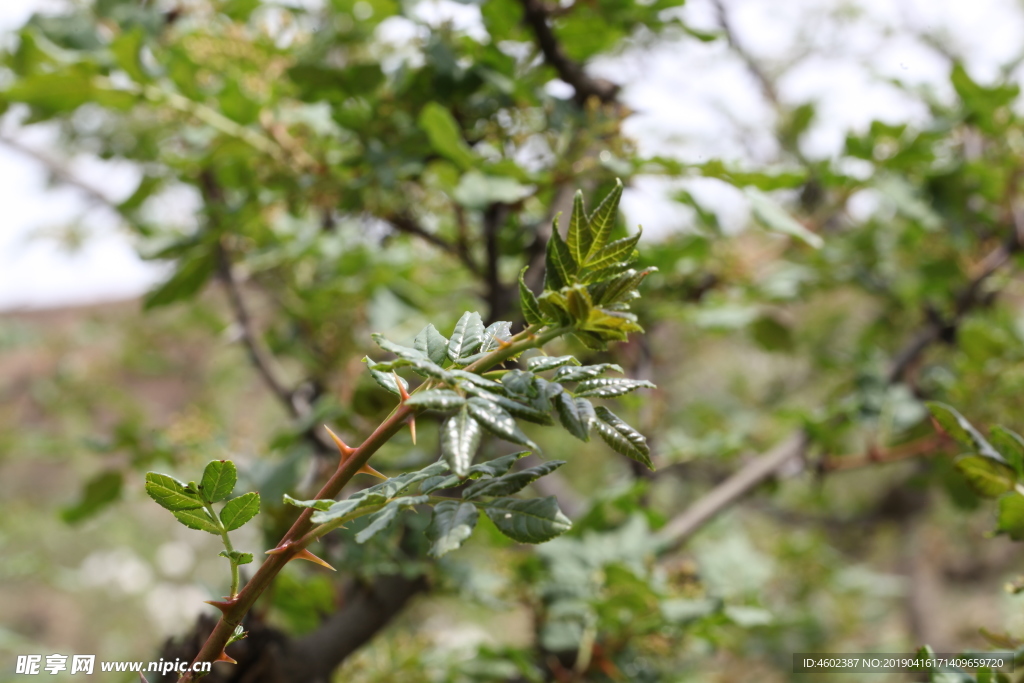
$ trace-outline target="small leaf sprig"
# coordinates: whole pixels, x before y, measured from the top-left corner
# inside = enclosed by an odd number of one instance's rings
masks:
[[[358,447],[352,448],[330,431],[341,455],[336,471],[313,500],[297,500],[285,495],[285,503],[303,509],[296,521],[245,586],[237,591],[237,566],[252,556],[235,553],[226,534],[258,513],[258,494],[246,494],[228,502],[218,515],[211,506],[231,493],[215,486],[221,496],[214,501],[205,484],[187,486],[164,475],[150,474],[160,491],[153,497],[188,525],[223,536],[226,556],[232,563],[232,596],[214,604],[223,614],[194,662],[230,660],[225,651],[247,611],[289,561],[302,558],[328,566],[307,549],[316,539],[354,519],[367,516],[367,523],[354,537],[361,544],[388,528],[406,508],[433,507],[433,517],[426,532],[435,558],[458,548],[472,534],[482,510],[503,534],[521,543],[543,543],[572,527],[553,497],[516,498],[528,485],[565,464],[558,459],[512,472],[514,464],[527,450],[474,464],[484,431],[534,452],[541,451],[518,423],[559,424],[575,438],[587,442],[594,430],[611,448],[653,469],[646,438],[605,406],[592,404],[592,399],[609,399],[655,385],[645,381],[604,376],[623,369],[610,363],[584,365],[573,356],[543,356],[544,345],[569,334],[594,350],[643,330],[628,307],[639,295],[637,288],[654,269],[634,270],[639,234],[610,242],[623,187],[620,181],[590,216],[586,213],[581,192],[576,195],[566,240],[555,229],[547,248],[544,291],[536,296],[524,283],[525,268],[519,278],[520,299],[527,327],[515,335],[508,320],[485,325],[480,313],[464,312],[447,339],[432,324],[425,327],[407,347],[375,333],[374,342],[395,358],[381,362],[363,358],[373,380],[400,399],[395,409]],[[392,477],[340,500],[334,499],[357,473],[380,475],[367,464],[371,456],[408,424],[415,442],[415,416],[428,410],[447,414],[441,429],[441,460],[422,469]],[[234,487],[234,465],[228,474],[208,465],[211,483],[225,475]],[[459,498],[444,493],[460,486]],[[194,681],[191,671],[180,680]],[[535,349],[542,354],[522,358]]]
[[[188,527],[220,536],[226,549],[219,554],[229,560],[231,569],[230,600],[237,596],[239,581],[239,566],[253,562],[253,554],[235,550],[229,536],[229,532],[239,528],[255,517],[260,512],[260,495],[255,492],[245,493],[226,502],[218,513],[213,506],[231,496],[237,482],[237,469],[231,460],[215,460],[206,465],[199,484],[192,482],[185,484],[168,475],[154,472],[147,473],[145,487],[149,496],[160,505],[171,512],[179,522]]]

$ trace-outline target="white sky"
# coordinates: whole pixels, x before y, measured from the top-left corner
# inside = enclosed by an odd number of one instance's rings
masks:
[[[743,44],[769,68],[808,40],[814,56],[788,72],[778,85],[784,102],[819,101],[819,122],[809,136],[804,152],[819,157],[838,151],[848,129],[863,129],[872,119],[915,120],[925,115],[920,105],[883,80],[894,77],[913,84],[930,84],[948,97],[947,62],[913,35],[912,30],[936,35],[946,51],[963,57],[975,78],[986,80],[1024,48],[1024,11],[1012,0],[808,0],[726,0],[734,28]],[[0,309],[76,304],[138,295],[161,279],[166,268],[139,259],[110,211],[90,204],[85,194],[75,189],[46,187],[47,172],[39,163],[0,144]],[[771,114],[749,74],[721,41],[708,45],[688,40],[593,65],[595,71],[627,85],[623,96],[637,114],[627,121],[627,132],[637,137],[644,153],[670,153],[692,162],[719,156],[731,160],[770,161],[775,150],[771,132]],[[641,223],[651,235],[684,225],[687,219],[679,205],[664,199],[667,182],[644,178],[628,191],[622,205],[631,224]],[[76,159],[72,166],[78,176],[116,199],[133,191],[137,177],[130,167]],[[746,220],[745,204],[738,192],[716,182],[695,182],[689,187],[715,209],[727,226],[738,226]],[[20,26],[32,12],[52,5],[54,0],[0,0],[0,34]],[[52,239],[40,238],[38,233],[79,222],[92,233],[82,249],[71,252]],[[690,0],[681,12],[692,25],[714,30],[716,18],[709,0]],[[445,0],[433,0],[436,13],[454,12],[462,19],[468,8]],[[42,151],[52,144],[45,131],[19,141]]]

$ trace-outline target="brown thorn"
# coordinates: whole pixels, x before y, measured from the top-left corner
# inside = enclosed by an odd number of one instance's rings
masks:
[[[289,551],[292,546],[292,542],[287,542],[275,548],[266,551],[265,554],[272,555],[279,555]]]
[[[406,401],[410,396],[408,392],[405,388],[401,381],[401,379],[393,369],[392,373],[399,391],[402,402]]]
[[[223,613],[227,614],[227,611],[237,603],[237,599],[230,599],[230,598],[223,601],[203,601],[207,604],[211,605],[215,607]]]
[[[492,337],[501,349],[507,348],[513,345],[512,342],[504,340],[492,335]]]
[[[367,464],[366,464],[355,473],[358,474],[368,474],[375,477],[379,478],[383,480],[389,478],[385,475],[384,475]]]
[[[337,571],[332,566],[306,549],[303,549],[292,557],[289,561],[300,559],[310,561],[320,565],[329,569],[332,571]]]
[[[233,664],[237,664],[237,661],[228,655],[225,650],[222,650],[218,657],[212,661],[217,662],[225,662]]]
[[[411,438],[413,445],[416,445],[417,438],[416,431],[416,424],[415,417],[411,417],[409,421],[409,429],[410,427]]]
[[[343,442],[340,437],[336,434],[325,424],[324,427],[338,448],[342,456],[343,460],[349,458],[355,450]]]

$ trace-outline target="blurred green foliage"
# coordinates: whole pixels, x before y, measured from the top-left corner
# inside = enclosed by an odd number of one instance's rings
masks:
[[[1020,597],[992,595],[1022,557],[1015,547],[980,537],[995,526],[963,474],[986,494],[1009,492],[1020,469],[987,459],[955,459],[960,449],[935,436],[924,401],[955,405],[977,422],[1020,429],[1022,323],[1019,266],[1023,124],[1013,79],[979,82],[959,63],[949,66],[950,99],[905,88],[926,113],[916,124],[877,121],[851,134],[833,158],[808,158],[802,147],[816,119],[816,103],[777,104],[778,162],[762,169],[730,159],[645,158],[621,128],[630,111],[614,95],[565,69],[649,41],[724,39],[685,26],[667,4],[608,0],[552,6],[504,0],[465,5],[470,26],[433,16],[428,3],[333,0],[314,10],[243,0],[165,5],[101,0],[29,20],[4,56],[0,108],[20,125],[56,128],[64,151],[128,161],[140,172],[136,192],[115,204],[144,256],[174,265],[168,280],[146,296],[142,311],[61,327],[52,321],[0,321],[0,359],[10,370],[2,392],[16,407],[1,417],[2,517],[3,581],[15,587],[60,586],[70,571],[34,584],[62,545],[68,563],[123,544],[162,569],[151,539],[156,518],[130,519],[142,497],[142,472],[157,466],[186,476],[209,459],[235,458],[241,485],[263,496],[261,544],[270,548],[295,517],[281,496],[309,497],[322,477],[326,452],[317,425],[328,422],[355,444],[394,407],[361,364],[375,331],[406,345],[429,322],[449,331],[464,309],[483,311],[483,322],[521,320],[518,276],[538,292],[554,214],[569,215],[578,186],[597,197],[646,175],[672,179],[680,229],[643,242],[637,270],[656,266],[633,310],[649,334],[603,350],[569,341],[562,350],[590,364],[613,363],[661,387],[654,395],[621,397],[615,411],[649,437],[653,475],[595,443],[527,426],[525,435],[562,461],[556,494],[575,520],[572,532],[532,552],[513,545],[482,515],[476,535],[460,551],[432,560],[421,514],[359,546],[358,526],[330,535],[320,553],[344,572],[336,583],[312,569],[291,567],[256,612],[291,638],[315,631],[351,585],[381,576],[429,577],[430,592],[339,670],[344,680],[790,680],[791,652],[912,651],[926,641],[941,650],[986,646],[978,626],[1021,634]],[[12,611],[0,648],[82,643],[137,659],[158,635],[136,633],[143,598],[76,597],[69,583],[58,593],[114,615],[101,628],[122,640],[25,627],[48,604],[34,591]],[[803,453],[679,549],[661,531],[711,488],[796,430],[809,439]],[[401,436],[375,456],[374,466],[390,474],[434,462],[439,426],[421,419],[419,446]],[[752,209],[749,228],[727,234],[692,180],[726,184]],[[193,198],[195,224],[172,225],[158,211],[167,196]],[[1020,510],[1005,501],[997,528],[1017,538]],[[574,99],[555,97],[557,78],[573,80]],[[609,217],[611,240],[629,234],[618,214]],[[186,633],[191,615],[178,615],[168,633]],[[540,7],[549,36],[525,19]],[[482,446],[488,459],[508,451],[492,439]],[[196,577],[219,585],[202,563]]]

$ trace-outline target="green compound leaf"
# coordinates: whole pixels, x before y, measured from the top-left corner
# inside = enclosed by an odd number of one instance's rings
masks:
[[[585,214],[583,192],[578,189],[574,196],[574,200],[566,242],[570,252],[576,262],[581,264],[585,262],[593,240],[593,235]]]
[[[321,511],[329,510],[337,501],[330,499],[322,499],[300,500],[294,498],[287,494],[283,494],[283,502],[296,507]]]
[[[250,564],[253,560],[253,555],[250,553],[246,553],[238,551],[221,551],[218,555],[227,558],[238,565]]]
[[[402,395],[395,380],[395,374],[375,369],[378,364],[368,357],[364,357],[362,362],[366,363],[372,377],[378,385],[393,394],[398,395]],[[404,389],[408,390],[409,385],[407,381],[399,376],[398,379]]]
[[[540,309],[536,296],[527,286],[524,279],[525,273],[528,269],[528,265],[521,270],[519,277],[519,284],[520,302],[523,316],[528,325],[536,325],[543,324],[545,321]]]
[[[192,529],[205,531],[212,534],[219,535],[221,530],[216,522],[205,509],[195,509],[191,510],[180,510],[172,512],[176,519],[185,526]]]
[[[641,388],[655,388],[654,384],[648,381],[620,378],[597,378],[581,382],[574,393],[579,397],[588,396],[586,397],[608,398],[620,396]]]
[[[220,513],[221,521],[228,532],[241,527],[260,512],[260,497],[258,493],[250,492],[228,501]]]
[[[385,507],[369,516],[368,525],[355,536],[356,543],[362,544],[390,526],[401,510],[407,508],[426,503],[430,500],[428,496],[405,496],[390,501]]]
[[[447,352],[448,340],[436,330],[433,324],[428,324],[424,329],[420,331],[414,339],[414,348],[429,359],[436,365],[442,365],[447,357]]]
[[[530,468],[496,478],[480,480],[467,487],[463,492],[463,499],[468,500],[481,497],[502,496],[508,496],[518,492],[537,479],[550,473],[564,465],[565,461],[555,460]]]
[[[622,181],[616,178],[616,185],[590,217],[588,221],[588,229],[592,237],[592,241],[587,258],[582,265],[589,265],[590,260],[594,258],[606,245],[610,236],[615,223],[618,207],[623,191]]]
[[[489,501],[484,508],[485,513],[502,533],[516,541],[523,543],[542,543],[568,531],[572,525],[571,521],[561,512],[554,497],[528,499],[500,498]]]
[[[468,406],[464,406],[457,414],[452,417],[442,426],[441,441],[442,456],[453,473],[460,478],[464,478],[468,475],[472,461],[480,442],[481,436],[480,425],[470,416]]]
[[[975,492],[982,497],[995,498],[1013,489],[1016,479],[1015,471],[1007,465],[986,457],[975,455],[970,455],[959,458],[954,465],[965,477],[968,483]]]
[[[465,312],[456,324],[447,348],[448,357],[454,362],[458,362],[461,358],[470,354],[479,347],[483,339],[484,327],[480,314],[476,312]]]
[[[595,428],[603,440],[614,450],[644,465],[650,469],[654,469],[650,456],[650,451],[645,438],[642,434],[621,419],[604,406],[598,406],[595,411],[598,419],[595,423]]]
[[[433,516],[430,524],[426,531],[427,538],[433,542],[429,554],[434,557],[440,557],[460,547],[465,540],[469,538],[478,521],[479,515],[477,508],[471,503],[462,503],[453,500],[440,502],[434,508]]]
[[[445,389],[434,389],[413,394],[405,402],[406,405],[416,406],[434,410],[445,411],[462,407],[466,403],[466,399],[454,391]]]
[[[1024,540],[1024,496],[1014,490],[1000,498],[998,502],[999,510],[998,514],[997,533],[1007,533],[1013,541],[1018,541]]]
[[[574,356],[568,355],[555,357],[549,356],[537,356],[526,359],[527,367],[531,372],[538,373],[568,365],[580,365],[580,362]]]
[[[469,399],[467,407],[471,417],[487,430],[499,437],[513,443],[525,446],[535,451],[539,450],[536,444],[529,439],[521,430],[512,416],[505,410],[496,404],[477,397]]]
[[[210,461],[205,468],[199,488],[202,499],[209,503],[218,502],[227,498],[233,492],[237,479],[236,467],[233,462],[228,460]]]
[[[507,392],[518,396],[533,397],[537,395],[537,391],[533,383],[533,373],[516,369],[509,371],[502,376],[501,381]]]
[[[186,492],[184,485],[170,476],[150,471],[146,476],[145,488],[148,495],[161,506],[173,512],[202,508],[204,504],[203,500],[197,495]]]

